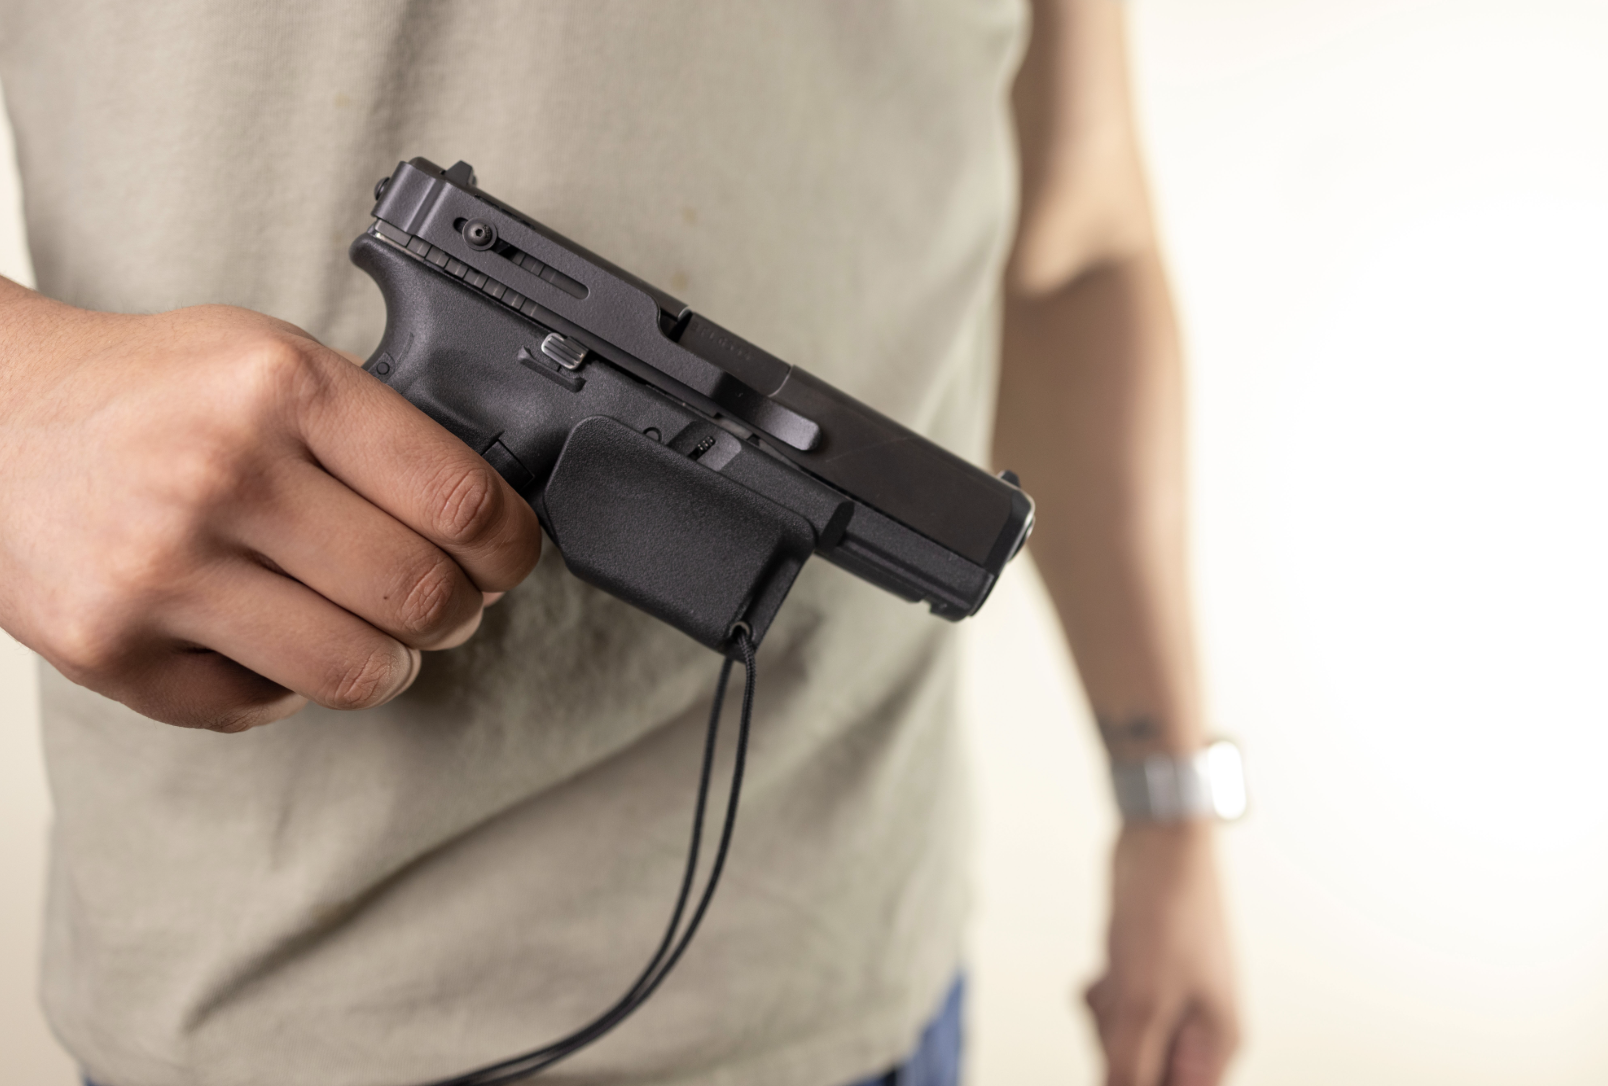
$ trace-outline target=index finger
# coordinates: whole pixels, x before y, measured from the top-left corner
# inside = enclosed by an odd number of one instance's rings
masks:
[[[513,589],[532,570],[540,553],[541,531],[533,510],[481,456],[389,387],[348,363],[340,354],[308,340],[308,364],[314,369],[314,394],[298,398],[298,423],[303,439],[324,470],[452,556],[481,591]]]

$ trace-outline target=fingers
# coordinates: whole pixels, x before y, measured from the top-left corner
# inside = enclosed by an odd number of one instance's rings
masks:
[[[0,619],[69,678],[163,721],[234,731],[286,715],[308,698],[338,708],[365,708],[395,696],[417,673],[419,647],[447,647],[466,638],[479,620],[485,596],[517,585],[536,562],[541,535],[533,512],[476,453],[356,365],[284,322],[230,307],[203,307],[144,317],[89,314],[52,304],[25,353],[35,394],[8,397],[5,455],[0,510],[8,526],[0,545]],[[63,469],[51,451],[65,447],[115,470],[95,474]]]
[[[289,578],[238,558],[204,571],[191,597],[170,610],[159,628],[115,630],[116,622],[105,622],[101,635],[66,653],[47,653],[47,658],[73,681],[83,683],[153,719],[174,725],[235,733],[288,717],[311,700],[338,709],[368,709],[402,693],[418,674],[420,654]]]
[[[1164,1077],[1176,1010],[1152,996],[1131,992],[1119,992],[1106,978],[1090,988],[1085,998],[1093,1013],[1106,1058],[1108,1086],[1171,1086]]]
[[[173,725],[230,733],[239,732],[288,717],[305,706],[307,699],[213,651],[188,647],[172,647],[142,670],[142,681],[129,687],[120,700],[147,717]]]
[[[362,709],[380,705],[401,693],[419,673],[420,653],[291,579],[246,562],[233,562],[214,571],[203,586],[205,596],[177,609],[172,634],[185,641],[211,649],[251,672],[295,694],[333,709]],[[221,697],[216,690],[209,690],[203,701]],[[213,677],[228,677],[226,668]]]
[[[1187,1016],[1177,1031],[1170,1051],[1168,1086],[1217,1086],[1225,1072],[1237,1040],[1232,1031],[1206,1012],[1196,1011]]]
[[[534,567],[540,548],[540,528],[531,509],[476,452],[469,448],[393,391],[326,348],[309,346],[317,373],[302,384],[313,391],[298,398],[299,422],[305,442],[326,471],[452,556],[478,588],[488,591],[506,590],[518,584]]]
[[[479,625],[484,597],[452,557],[312,464],[295,460],[286,465],[276,485],[278,499],[254,510],[240,529],[241,542],[262,554],[291,577],[407,645],[422,649],[448,648],[464,642]]]
[[[1174,1004],[1138,993],[1119,992],[1108,976],[1090,987],[1085,997],[1095,1019],[1108,1067],[1107,1086],[1218,1086],[1238,1041],[1231,1026],[1204,1006]]]

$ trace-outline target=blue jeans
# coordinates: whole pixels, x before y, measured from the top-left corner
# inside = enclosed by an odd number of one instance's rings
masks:
[[[965,977],[959,975],[951,986],[940,1008],[924,1029],[913,1052],[902,1064],[882,1075],[853,1084],[853,1086],[958,1086],[963,1039],[962,1022],[965,992]]]
[[[962,976],[956,978],[938,1011],[925,1027],[916,1047],[906,1061],[882,1075],[857,1083],[852,1086],[958,1086],[962,1045],[962,1016],[966,983]],[[96,1086],[86,1078],[84,1086]]]

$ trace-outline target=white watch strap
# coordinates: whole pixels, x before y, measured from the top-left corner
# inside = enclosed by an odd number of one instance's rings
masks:
[[[1187,758],[1164,754],[1151,755],[1140,761],[1112,763],[1112,776],[1118,806],[1125,822],[1176,822],[1206,818],[1231,821],[1243,815],[1246,807],[1246,791],[1242,759],[1237,745],[1222,739]]]

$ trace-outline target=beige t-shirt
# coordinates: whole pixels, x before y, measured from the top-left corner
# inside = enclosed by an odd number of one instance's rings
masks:
[[[335,346],[367,355],[384,324],[378,290],[347,261],[346,246],[366,225],[372,185],[403,157],[472,161],[487,189],[750,338],[973,460],[982,458],[992,406],[999,278],[1013,217],[1014,168],[1007,90],[1025,33],[1021,0],[451,3],[0,0],[0,70],[18,142],[30,241],[41,290],[77,305],[131,312],[223,301],[279,315]],[[679,880],[716,657],[677,632],[574,580],[551,547],[530,579],[492,612],[470,645],[428,657],[419,683],[396,703],[360,714],[313,710],[237,737],[180,730],[148,721],[45,670],[43,719],[56,811],[43,994],[52,1023],[91,1075],[106,1086],[384,1086],[444,1077],[546,1042],[585,1021],[617,996],[652,952]],[[614,1034],[550,1074],[554,1082],[835,1085],[886,1067],[908,1049],[957,966],[966,895],[964,791],[954,718],[952,629],[946,624],[817,560],[808,565],[763,646],[750,776],[726,879],[699,938],[657,996]]]

